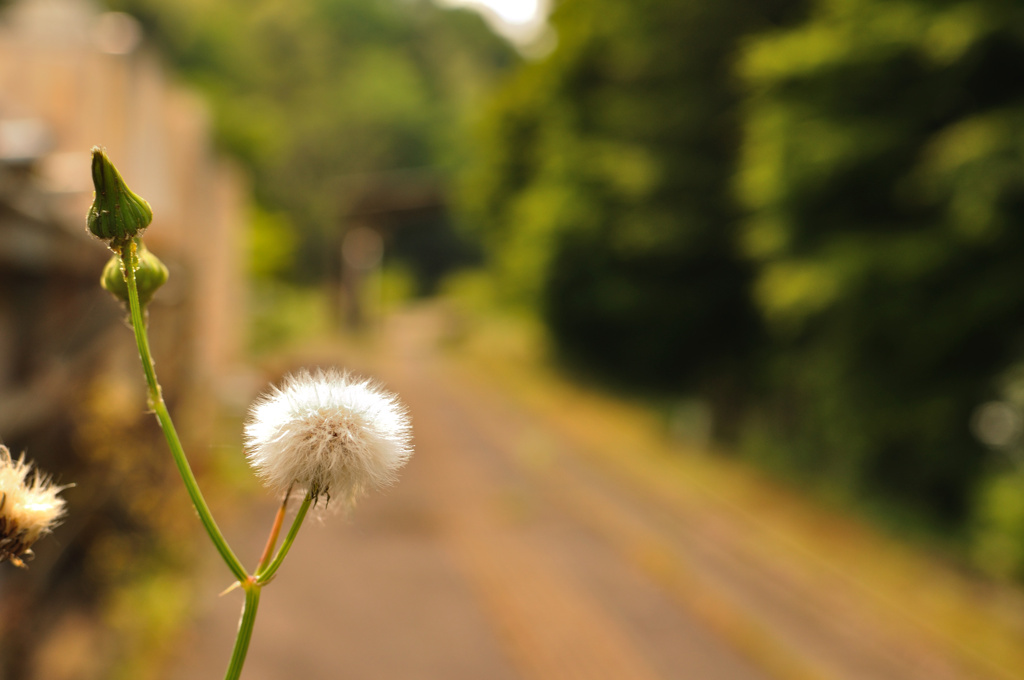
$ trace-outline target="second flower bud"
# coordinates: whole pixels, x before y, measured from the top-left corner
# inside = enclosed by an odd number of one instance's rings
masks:
[[[135,275],[140,304],[144,309],[151,300],[156,291],[165,284],[169,276],[167,268],[140,240],[136,238]],[[115,254],[108,262],[103,271],[100,282],[102,286],[116,298],[127,305],[129,304],[129,294],[122,267],[120,256]]]

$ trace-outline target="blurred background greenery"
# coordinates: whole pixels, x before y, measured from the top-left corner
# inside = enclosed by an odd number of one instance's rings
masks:
[[[303,331],[366,320],[358,305],[442,296],[454,303],[468,322],[499,314],[539,331],[552,360],[575,378],[646,401],[672,422],[706,420],[717,452],[755,462],[830,502],[856,509],[896,533],[940,548],[962,564],[1000,579],[1024,579],[1024,238],[1024,6],[1011,0],[558,0],[533,40],[514,45],[494,33],[478,13],[415,0],[109,0],[107,8],[132,13],[178,75],[208,99],[218,146],[239,160],[252,179],[248,264],[252,290],[252,350],[267,353]],[[365,227],[380,236],[382,252],[346,237]],[[355,294],[345,263],[362,274]]]
[[[425,186],[431,210],[413,216],[393,209],[387,234],[387,288],[422,296],[456,288],[543,322],[556,356],[568,369],[665,404],[697,398],[710,412],[712,433],[732,454],[749,457],[900,529],[933,538],[1001,575],[1024,576],[1024,514],[1015,492],[1021,425],[1018,364],[1024,360],[1024,77],[1024,8],[999,0],[886,2],[847,0],[749,2],[563,0],[553,7],[542,53],[525,59],[468,10],[442,10],[428,3],[363,0],[180,2],[117,0],[112,6],[135,14],[181,73],[210,97],[220,144],[249,167],[255,182],[250,265],[262,299],[291,298],[340,278],[335,254],[360,201],[380,187]],[[279,306],[269,304],[256,344],[281,337]]]

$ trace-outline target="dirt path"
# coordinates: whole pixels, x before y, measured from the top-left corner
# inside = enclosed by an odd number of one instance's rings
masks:
[[[335,517],[305,527],[277,580],[264,594],[244,678],[250,680],[297,678],[353,680],[605,680],[813,678],[923,679],[1013,677],[940,648],[923,632],[869,605],[861,592],[823,568],[811,570],[753,550],[744,541],[751,528],[724,510],[669,503],[574,454],[580,443],[485,386],[448,369],[435,347],[431,317],[413,314],[398,320],[387,336],[391,344],[376,372],[408,403],[414,418],[416,454],[396,487],[361,504],[350,519]],[[240,601],[237,593],[219,600],[211,596],[225,585],[223,577],[210,583],[207,606],[167,680],[219,678],[230,650]],[[243,555],[256,556],[273,509],[270,504],[253,514],[251,525],[237,527]]]

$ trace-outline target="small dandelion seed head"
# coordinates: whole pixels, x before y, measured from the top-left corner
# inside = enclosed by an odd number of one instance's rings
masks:
[[[9,561],[18,566],[24,566],[23,560],[32,557],[31,548],[38,539],[52,531],[64,514],[65,501],[57,495],[66,487],[53,485],[48,478],[33,470],[31,464],[25,462],[23,455],[16,459],[12,457],[8,448],[0,444],[0,562]]]
[[[392,483],[411,454],[411,427],[407,412],[396,396],[385,391],[369,380],[361,380],[335,370],[313,372],[303,371],[286,378],[281,387],[273,388],[253,404],[245,428],[247,460],[268,487],[282,491],[294,486],[317,497],[338,498],[349,504],[365,492]]]

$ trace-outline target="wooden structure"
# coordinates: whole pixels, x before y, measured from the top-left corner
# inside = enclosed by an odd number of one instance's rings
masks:
[[[67,650],[60,635],[87,635],[90,654],[74,662],[75,678],[106,677],[117,651],[115,635],[95,623],[108,591],[146,545],[153,546],[166,532],[166,519],[159,507],[184,499],[151,417],[144,413],[145,398],[137,354],[121,308],[97,283],[109,252],[85,231],[85,216],[92,199],[90,148],[103,145],[134,191],[149,200],[157,217],[145,235],[147,245],[168,265],[172,278],[151,304],[151,337],[161,379],[172,408],[183,414],[182,396],[189,397],[188,432],[205,432],[212,400],[224,393],[241,363],[245,304],[241,256],[247,190],[239,172],[213,153],[206,112],[196,96],[170,83],[156,55],[144,48],[138,24],[124,14],[100,13],[85,0],[21,0],[0,14],[0,440],[16,452],[24,450],[44,469],[76,487],[65,492],[69,515],[54,537],[37,545],[37,558],[28,571],[0,570],[0,676],[12,680],[62,680],[62,672],[42,650]],[[110,555],[110,545],[124,546],[121,564]],[[96,561],[105,565],[106,574],[96,572]],[[85,627],[66,623],[92,619]],[[202,448],[194,464],[203,465]]]
[[[104,146],[134,190],[149,201],[157,218],[146,234],[147,245],[172,267],[171,297],[183,306],[189,348],[199,380],[215,384],[238,364],[242,340],[244,299],[240,261],[246,192],[240,173],[213,154],[205,110],[195,95],[171,85],[156,55],[138,47],[138,25],[123,14],[92,14],[89,4],[73,0],[25,0],[12,6],[0,31],[0,160],[6,171],[21,172],[17,185],[10,182],[10,174],[0,179],[0,193],[9,205],[35,216],[55,242],[81,253],[80,261],[67,265],[75,268],[99,249],[84,232],[84,216],[92,198],[88,151],[94,145]],[[0,259],[17,266],[11,244],[0,243]]]

